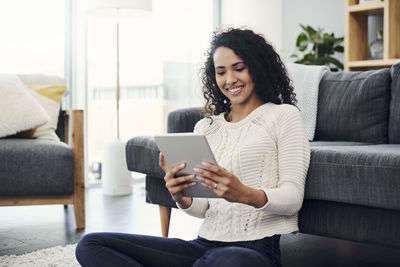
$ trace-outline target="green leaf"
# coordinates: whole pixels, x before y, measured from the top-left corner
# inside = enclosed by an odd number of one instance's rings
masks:
[[[312,35],[317,33],[317,31],[310,26],[305,26],[301,24],[300,25],[300,26],[307,35],[311,38]]]
[[[303,31],[307,33],[308,31],[307,32],[307,27],[301,24],[300,23],[300,27],[304,30]]]
[[[297,38],[296,42],[296,46],[299,50],[303,52],[304,51],[307,49],[308,45],[308,38],[306,34],[304,33],[300,33],[300,34]]]
[[[317,32],[315,29],[308,25],[306,28],[307,31],[310,35],[318,33]]]
[[[325,60],[326,62],[331,63],[335,65],[340,69],[343,69],[343,64],[341,62],[336,59],[332,57],[327,57]]]
[[[344,51],[344,47],[342,46],[336,46],[334,49],[334,51],[343,53]]]

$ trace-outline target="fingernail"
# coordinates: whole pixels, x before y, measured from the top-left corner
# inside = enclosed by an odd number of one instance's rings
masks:
[[[195,173],[196,172],[200,172],[200,169],[196,168],[194,168]]]
[[[192,179],[196,176],[192,174],[192,175],[189,176],[190,179]]]
[[[202,164],[207,167],[211,166],[210,165],[210,164],[204,161],[203,160]]]
[[[185,167],[185,163],[183,163],[178,167],[183,167],[181,168]]]

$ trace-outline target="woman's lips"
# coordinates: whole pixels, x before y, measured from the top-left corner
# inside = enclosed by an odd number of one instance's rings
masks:
[[[229,95],[235,96],[239,94],[240,94],[244,87],[244,85],[240,86],[236,86],[231,88],[229,88],[226,90],[231,94]]]

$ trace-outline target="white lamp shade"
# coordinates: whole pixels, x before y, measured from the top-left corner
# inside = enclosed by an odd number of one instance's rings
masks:
[[[126,17],[135,17],[142,16],[146,15],[150,13],[152,9],[152,0],[87,0],[87,6],[86,10],[89,15],[108,17],[115,17],[119,18]]]

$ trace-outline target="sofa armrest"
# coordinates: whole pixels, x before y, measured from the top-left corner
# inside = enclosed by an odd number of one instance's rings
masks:
[[[202,110],[200,107],[190,108],[180,109],[173,111],[168,114],[167,125],[167,129],[168,133],[169,133],[192,132],[196,123],[201,119],[203,118]]]

